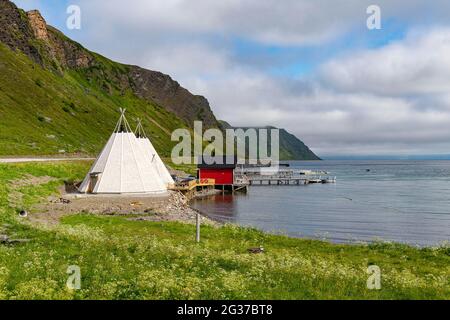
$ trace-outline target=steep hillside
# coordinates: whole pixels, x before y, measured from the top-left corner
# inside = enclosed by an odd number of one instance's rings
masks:
[[[206,99],[192,94],[166,75],[134,66],[119,64],[86,49],[79,44],[69,39],[59,31],[48,25],[38,11],[24,12],[8,0],[0,0],[0,155],[72,153],[96,153],[102,147],[111,131],[118,116],[118,107],[127,107],[129,121],[138,116],[143,118],[143,123],[155,146],[165,156],[169,155],[172,145],[170,134],[176,128],[193,126],[193,120],[202,120],[206,128],[220,126],[214,116]]]
[[[300,140],[295,136],[291,134],[284,129],[280,129],[279,134],[280,160],[320,160],[320,158],[315,154]],[[223,128],[237,129],[238,127],[233,127],[228,123],[224,121],[220,121]],[[275,127],[268,126],[266,127],[254,127],[257,129],[275,129]],[[251,127],[239,127],[240,128],[246,130]],[[270,134],[268,138],[270,144]]]
[[[76,71],[68,71],[60,76],[40,67],[23,54],[13,52],[1,43],[0,45],[0,155],[17,155],[71,153],[93,154],[99,151],[114,128],[118,115],[118,107],[126,107],[130,123],[136,117],[143,118],[146,129],[157,149],[165,155],[169,154],[171,149],[170,134],[173,129],[188,125],[168,111],[154,103],[138,98],[129,91],[122,95],[106,93],[102,88],[91,84]]]

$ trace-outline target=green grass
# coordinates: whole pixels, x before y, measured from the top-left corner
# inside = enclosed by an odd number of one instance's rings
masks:
[[[183,171],[188,174],[195,176],[197,175],[197,166],[194,164],[174,164],[171,158],[162,158],[162,161],[167,164],[173,169]]]
[[[0,156],[19,155],[50,155],[64,152],[71,154],[97,154],[104,145],[112,132],[119,117],[118,108],[127,108],[127,117],[134,130],[136,117],[141,118],[146,131],[155,147],[162,156],[169,156],[175,142],[171,142],[170,134],[174,129],[188,127],[185,122],[158,105],[138,98],[129,91],[122,92],[114,82],[106,83],[107,79],[114,79],[125,73],[124,66],[97,55],[98,68],[68,70],[63,73],[53,72],[38,65],[20,52],[13,52],[0,42]]]
[[[218,227],[202,226],[202,243],[194,243],[195,226],[181,223],[129,221],[122,217],[104,217],[82,214],[66,216],[57,227],[37,227],[22,222],[17,216],[18,207],[30,209],[33,204],[53,193],[63,180],[80,179],[88,169],[89,163],[68,162],[47,164],[0,165],[0,227],[5,223],[10,224],[8,234],[18,238],[30,238],[30,242],[13,246],[0,245],[0,298],[7,299],[278,299],[450,299],[450,251],[448,247],[419,249],[403,245],[377,243],[372,245],[336,245],[319,241],[296,239],[265,234],[256,230],[231,226]],[[49,176],[57,179],[41,186],[23,186],[19,190],[23,195],[22,203],[11,208],[7,195],[13,191],[12,181],[31,175],[36,176]],[[378,265],[382,272],[382,290],[366,289],[367,267],[372,264]],[[81,270],[81,290],[66,289],[67,269],[69,265],[78,265]],[[247,248],[263,245],[267,253],[256,255],[247,253]]]

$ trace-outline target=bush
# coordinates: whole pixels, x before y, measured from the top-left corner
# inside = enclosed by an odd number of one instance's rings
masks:
[[[41,79],[35,79],[35,81],[34,81],[37,86],[42,87],[43,87],[43,84]]]

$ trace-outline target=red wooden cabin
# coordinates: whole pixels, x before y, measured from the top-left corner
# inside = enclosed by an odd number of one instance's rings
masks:
[[[215,179],[215,186],[232,186],[234,183],[234,171],[236,167],[236,157],[219,157],[209,158],[203,157],[197,167],[198,169],[197,173],[198,179]]]

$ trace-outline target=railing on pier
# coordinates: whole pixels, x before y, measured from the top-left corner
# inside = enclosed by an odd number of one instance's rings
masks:
[[[237,186],[246,186],[250,184],[250,181],[248,177],[244,175],[235,175],[234,181],[234,185]]]
[[[215,179],[197,179],[193,180],[178,182],[169,186],[169,189],[173,190],[182,191],[189,191],[195,189],[193,188],[201,187],[214,186],[215,184]]]
[[[239,183],[249,185],[299,185],[315,183],[336,183],[336,177],[328,176],[328,172],[323,171],[301,170],[279,170],[265,171],[255,170],[255,168],[242,168],[235,171],[235,183]]]
[[[313,171],[315,170],[309,170],[289,169],[285,169],[277,167],[252,167],[246,168],[240,167],[235,169],[235,174],[240,175],[244,175],[248,176],[255,175],[277,175],[285,177],[290,176],[298,176],[296,175],[305,176],[310,176],[329,175],[329,172],[321,170]]]

